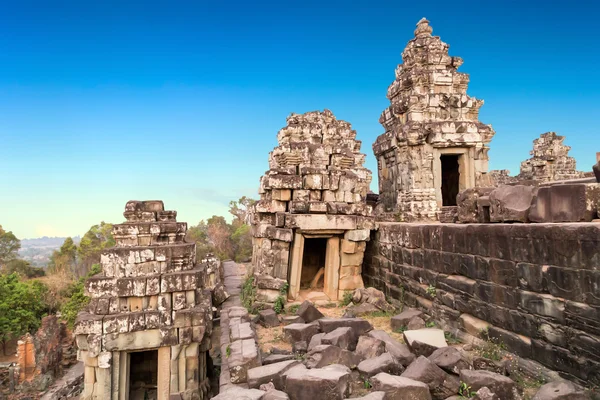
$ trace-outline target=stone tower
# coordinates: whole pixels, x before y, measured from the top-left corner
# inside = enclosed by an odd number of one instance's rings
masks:
[[[494,134],[493,128],[478,121],[478,112],[484,101],[467,96],[469,75],[456,71],[463,62],[461,58],[448,56],[448,45],[432,34],[432,29],[425,18],[418,22],[414,38],[410,40],[402,54],[403,63],[396,68],[396,80],[388,87],[387,96],[391,103],[379,119],[386,132],[379,136],[372,147],[378,162],[379,186],[380,193],[378,211],[403,220],[435,220],[442,206],[455,206],[458,192],[470,187],[487,185],[488,145]]]
[[[571,147],[564,144],[565,137],[557,135],[555,132],[546,132],[533,141],[533,150],[530,152],[531,158],[526,160],[521,163],[520,172],[517,178],[523,180],[534,180],[544,182],[562,180],[574,179],[583,177],[583,173],[576,171],[576,159],[567,155]]]
[[[104,251],[101,256],[102,273],[91,277],[86,283],[86,292],[91,298],[88,310],[79,314],[74,330],[81,360],[85,363],[85,380],[82,399],[172,399],[174,394],[179,399],[207,399],[207,353],[211,346],[210,334],[212,330],[212,288],[219,280],[219,261],[213,257],[196,264],[196,244],[184,242],[188,224],[176,221],[176,211],[165,211],[162,201],[131,201],[126,204],[124,215],[128,222],[112,227],[117,246]]]
[[[361,268],[366,244],[373,226],[372,209],[365,201],[372,177],[370,171],[364,167],[365,155],[360,152],[361,142],[356,139],[356,133],[349,123],[338,119],[329,111],[290,115],[287,119],[287,126],[280,130],[277,136],[279,145],[269,154],[269,169],[260,180],[260,199],[254,207],[253,222],[253,264],[255,268],[258,300],[262,302],[274,303],[284,285],[289,284],[289,297],[297,299],[302,288],[312,294],[322,294],[324,299],[336,300],[344,291],[363,287]]]

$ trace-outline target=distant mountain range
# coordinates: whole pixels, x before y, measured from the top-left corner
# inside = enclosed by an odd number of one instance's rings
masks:
[[[53,251],[59,249],[65,241],[66,237],[41,237],[43,238],[27,239],[21,240],[21,248],[19,251],[19,256],[25,260],[30,262],[33,266],[40,267],[45,267],[48,263]],[[79,243],[81,238],[78,236],[72,238],[75,243]]]

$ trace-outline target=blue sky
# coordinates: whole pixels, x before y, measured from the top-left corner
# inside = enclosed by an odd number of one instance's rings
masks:
[[[377,171],[370,144],[383,132],[377,118],[388,103],[385,96],[404,47],[412,37],[416,22],[425,15],[440,38],[450,44],[450,54],[466,60],[460,70],[471,75],[470,95],[486,100],[479,117],[497,130],[490,151],[491,169],[508,169],[517,174],[520,161],[529,157],[533,139],[550,129],[566,136],[580,170],[590,170],[595,158],[600,108],[598,100],[600,53],[597,26],[599,7],[592,2],[526,1],[481,2],[441,1],[234,1],[209,1],[0,2],[0,224],[20,237],[80,235],[98,221],[121,222],[124,204],[131,199],[164,199],[167,208],[178,210],[180,220],[193,224],[214,214],[226,215],[228,201],[244,195],[256,197],[259,178],[267,168],[267,155],[276,144],[276,135],[290,112],[303,112],[327,108],[354,125],[367,157],[367,168]]]

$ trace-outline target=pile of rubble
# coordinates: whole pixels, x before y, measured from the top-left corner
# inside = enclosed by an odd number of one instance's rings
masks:
[[[327,318],[307,300],[298,309],[295,316],[285,317],[284,340],[292,345],[293,353],[279,352],[263,357],[261,367],[248,363],[243,375],[247,378],[245,384],[227,388],[214,399],[310,400],[355,398],[367,400],[456,400],[460,399],[487,400],[517,400],[522,398],[515,381],[499,372],[495,363],[475,363],[461,348],[448,346],[443,330],[425,328],[424,315],[419,310],[409,309],[390,319],[391,329],[403,330],[404,344],[382,330],[375,330],[368,320],[360,318]],[[587,399],[586,395],[575,384],[565,381],[555,381],[542,386],[533,400]],[[264,310],[256,320],[266,326],[277,326],[280,318],[271,310]]]

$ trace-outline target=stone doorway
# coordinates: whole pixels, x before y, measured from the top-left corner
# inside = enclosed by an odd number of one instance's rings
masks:
[[[324,277],[326,258],[327,238],[307,238],[305,240],[302,261],[302,267],[300,285],[300,290],[314,290],[323,291],[324,285]]]
[[[440,156],[442,176],[441,184],[442,200],[442,206],[457,206],[456,199],[459,192],[460,184],[460,175],[459,168],[461,155],[455,154],[443,154]]]
[[[158,370],[158,350],[146,351],[129,353],[129,400],[157,400]]]
[[[309,233],[295,233],[293,242],[289,276],[289,298],[296,300],[329,300],[334,301],[338,299],[338,293],[340,269],[340,237],[330,233],[322,233],[318,231]],[[344,230],[335,232],[341,234]]]

